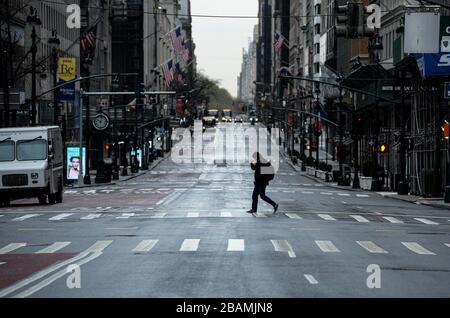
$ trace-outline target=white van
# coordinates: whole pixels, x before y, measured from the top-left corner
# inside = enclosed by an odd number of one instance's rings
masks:
[[[4,128],[0,129],[0,204],[8,207],[11,201],[19,199],[37,197],[40,204],[46,204],[48,199],[48,203],[53,204],[58,203],[62,203],[63,199],[64,186],[63,175],[63,166],[64,162],[62,137],[60,128],[56,126],[51,127],[9,128]]]

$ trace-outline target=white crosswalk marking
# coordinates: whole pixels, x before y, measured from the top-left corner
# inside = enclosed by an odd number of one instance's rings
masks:
[[[383,218],[391,223],[398,224],[403,224],[404,222],[393,217],[383,217]]]
[[[0,255],[6,254],[22,247],[24,247],[28,244],[24,243],[12,243],[6,246],[1,249],[0,250]]]
[[[361,223],[369,223],[370,221],[362,216],[356,215],[351,215],[349,216],[353,218],[357,221]]]
[[[197,251],[200,241],[200,239],[185,239],[183,242],[181,248],[180,246],[180,251],[187,252],[191,251],[189,252]]]
[[[122,216],[118,217],[115,218],[117,219],[128,219],[135,216],[135,213],[122,213]]]
[[[350,194],[344,193],[339,193],[338,196],[350,197]]]
[[[187,218],[197,218],[199,217],[199,213],[191,213],[193,212],[187,214]]]
[[[0,218],[4,216],[5,215],[0,215]]]
[[[448,247],[450,247],[450,244],[444,244]]]
[[[423,218],[416,218],[414,219],[422,223],[429,225],[439,225],[439,223],[434,222],[430,220]]]
[[[6,264],[6,262],[0,262],[0,266]]]
[[[331,216],[327,214],[318,214],[319,217],[325,220],[332,221],[336,221],[336,219]]]
[[[35,254],[51,254],[56,252],[71,244],[71,242],[57,242],[43,249],[36,252]]]
[[[296,258],[296,255],[293,250],[291,246],[288,241],[284,240],[271,240],[273,246],[276,252],[287,252],[290,258]]]
[[[49,219],[51,221],[59,221],[64,219],[74,214],[72,213],[63,213],[61,214],[60,214]]]
[[[113,243],[113,241],[111,240],[107,240],[103,241],[98,241],[95,243],[84,252],[90,253],[89,252],[95,253],[96,252],[103,252],[103,250],[107,248],[109,245]]]
[[[156,213],[149,218],[161,219],[164,218],[167,214],[168,213]]]
[[[323,195],[332,196],[333,194],[334,193],[322,192],[319,194]]]
[[[13,219],[12,221],[17,222],[22,221],[35,217],[42,215],[43,214],[29,214],[19,217]]]
[[[241,239],[232,239],[228,240],[228,246],[227,251],[244,251],[245,249],[245,241]]]
[[[221,212],[220,216],[223,218],[228,218],[232,217],[232,213],[230,212]]]
[[[357,241],[358,244],[369,252],[371,253],[378,254],[386,254],[389,253],[382,248],[378,246],[374,243],[370,241]]]
[[[141,253],[148,252],[152,249],[154,248],[154,247],[158,242],[158,240],[144,240],[136,246],[137,247],[133,249],[133,252],[137,253]]]
[[[98,213],[99,214],[90,214],[81,218],[83,220],[91,220],[101,217],[102,214]]]
[[[307,275],[305,274],[304,276],[308,281],[311,285],[317,285],[318,283],[318,281],[311,275]]]
[[[300,219],[300,220],[303,218],[298,215],[299,214],[291,213],[285,213],[286,216],[292,219]]]
[[[65,189],[64,194],[75,194],[79,192],[75,190],[74,190],[66,190]]]
[[[314,194],[314,192],[302,191],[304,192],[300,192],[303,194]]]
[[[330,241],[315,241],[318,246],[323,252],[330,253],[338,253],[341,251]]]
[[[369,195],[361,194],[357,194],[356,196],[360,198],[369,198]]]
[[[415,242],[402,242],[403,245],[410,250],[415,253],[421,255],[436,255],[436,254],[428,250],[419,244]]]

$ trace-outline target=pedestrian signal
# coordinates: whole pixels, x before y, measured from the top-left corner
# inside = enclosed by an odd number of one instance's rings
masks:
[[[380,147],[380,153],[385,154],[389,152],[389,145],[387,144],[381,144]]]

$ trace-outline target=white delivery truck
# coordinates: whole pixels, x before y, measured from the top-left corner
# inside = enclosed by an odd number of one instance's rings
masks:
[[[63,199],[64,186],[63,177],[63,166],[64,162],[62,137],[60,128],[56,126],[43,127],[11,128],[4,128],[0,129],[0,201],[1,205],[8,206],[12,200],[27,198],[37,197],[40,204],[47,204],[47,198],[49,204],[61,203]]]

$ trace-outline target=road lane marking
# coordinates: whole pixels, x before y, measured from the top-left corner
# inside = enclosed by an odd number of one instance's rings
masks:
[[[328,253],[338,253],[341,251],[330,241],[315,241],[315,242],[322,251]]]
[[[410,250],[415,253],[421,255],[437,255],[423,247],[419,244],[414,242],[402,242],[403,245]]]
[[[439,225],[439,223],[434,222],[424,218],[415,218],[415,220],[428,225]]]
[[[51,221],[59,221],[65,219],[70,216],[74,214],[72,213],[63,213],[61,214],[60,214],[49,219]]]
[[[22,247],[24,247],[28,244],[24,243],[12,243],[6,246],[1,249],[0,250],[0,255],[6,254]]]
[[[450,244],[444,244],[448,247],[450,247]]]
[[[6,262],[0,262],[0,266],[6,264]]]
[[[389,253],[382,248],[378,246],[374,243],[370,241],[357,241],[358,244],[369,252],[371,253],[378,254],[387,254]]]
[[[271,240],[271,242],[273,245],[276,252],[287,252],[290,258],[296,258],[296,256],[291,246],[288,241],[284,240]]]
[[[245,241],[242,239],[232,239],[228,240],[228,246],[227,251],[244,251],[245,249]]]
[[[47,247],[36,252],[35,254],[51,254],[56,252],[71,244],[71,242],[57,242]]]
[[[349,216],[353,218],[357,221],[361,223],[370,223],[370,221],[364,217],[363,216],[355,215],[351,215]]]
[[[187,216],[187,218],[198,218],[199,217],[199,213],[188,213]]]
[[[305,194],[314,194],[314,192],[311,192],[303,191],[300,193]]]
[[[361,194],[360,194],[355,195],[359,198],[369,198],[369,195]]]
[[[403,224],[404,222],[393,217],[383,217],[383,218],[391,223],[396,224]]]
[[[192,252],[197,251],[199,245],[200,239],[185,239],[182,244],[180,248],[180,251],[186,252],[188,251]]]
[[[28,297],[49,285],[55,281],[68,274],[67,269],[66,267],[58,272],[37,284],[22,292],[14,296],[13,298],[23,298]],[[93,252],[95,253],[88,254],[88,256],[75,263],[71,263],[70,265],[75,265],[79,267],[97,258],[102,255],[102,252]]]
[[[324,192],[319,193],[322,195],[332,196],[333,194],[334,193]]]
[[[318,281],[311,275],[307,275],[305,274],[304,276],[308,281],[311,285],[317,285],[318,283]]]
[[[167,214],[168,213],[156,213],[149,218],[160,219],[161,219],[165,217]]]
[[[29,214],[19,217],[13,219],[12,221],[17,222],[23,221],[28,219],[42,215],[43,214]]]
[[[133,252],[137,253],[141,253],[148,252],[152,249],[154,248],[154,247],[158,242],[158,240],[144,240],[136,246],[137,247],[133,249]]]
[[[295,219],[300,219],[301,221],[302,217],[301,218],[298,214],[290,213],[285,213],[285,214],[288,218]]]
[[[221,212],[220,216],[223,218],[228,218],[232,217],[232,213],[230,212]]]
[[[318,214],[319,217],[325,220],[330,221],[336,221],[336,219],[331,216],[327,214]]]
[[[91,220],[96,219],[100,217],[101,217],[102,214],[90,214],[81,218],[83,220]]]
[[[128,219],[135,216],[135,213],[123,213],[122,216],[116,217],[116,219]]]
[[[109,245],[113,243],[113,241],[111,240],[106,240],[102,241],[98,241],[95,243],[84,252],[89,252],[94,253],[98,252],[103,252],[103,250],[107,248]]]
[[[350,194],[342,193],[338,193],[338,196],[350,197]]]

